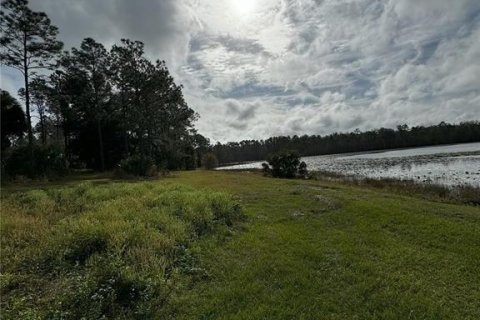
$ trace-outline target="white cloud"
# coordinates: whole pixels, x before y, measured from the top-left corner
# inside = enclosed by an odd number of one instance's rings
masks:
[[[61,36],[68,46],[78,45],[83,37],[91,36],[109,45],[124,36],[144,41],[149,57],[165,59],[177,81],[184,84],[184,93],[188,103],[202,116],[196,125],[199,131],[215,141],[267,138],[274,135],[289,134],[327,134],[332,132],[374,128],[405,123],[412,125],[437,123],[441,121],[458,122],[480,118],[480,2],[476,0],[310,0],[299,1],[279,0],[257,0],[248,8],[239,9],[241,0],[216,1],[212,0],[145,0],[65,1],[61,6],[57,0],[33,0],[32,5],[37,9],[46,11],[61,31]],[[10,78],[2,82],[19,84]]]

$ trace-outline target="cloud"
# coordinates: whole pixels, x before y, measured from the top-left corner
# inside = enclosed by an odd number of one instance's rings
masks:
[[[130,38],[144,42],[147,54],[153,59],[164,59],[171,68],[175,69],[184,63],[187,55],[190,38],[190,30],[195,23],[186,6],[178,1],[170,0],[106,0],[102,1],[88,0],[64,0],[60,3],[56,0],[29,0],[33,10],[43,11],[47,13],[54,24],[59,27],[60,37],[65,43],[67,49],[73,46],[78,46],[84,38],[91,37],[101,42],[108,47],[117,42],[122,38]]]
[[[123,37],[145,41],[149,57],[164,59],[178,82],[183,83],[186,100],[201,116],[197,124],[198,130],[213,141],[269,138],[274,135],[328,134],[332,132],[395,126],[404,123],[411,125],[430,124],[446,121],[456,122],[479,119],[480,85],[480,2],[476,0],[307,0],[301,1],[279,0],[257,0],[249,12],[240,13],[237,0],[187,0],[183,1],[165,0],[64,0],[60,6],[58,0],[31,0],[32,6],[47,13],[58,27],[67,46],[78,45],[84,37],[91,36],[109,46]],[[3,72],[1,79],[12,87],[21,85],[17,78]]]
[[[21,100],[18,94],[18,88],[22,87],[23,83],[23,79],[19,78],[15,70],[7,68],[2,67],[0,81],[0,88],[9,92],[11,96],[12,96],[21,103]]]
[[[227,106],[226,115],[229,116],[233,116],[235,117],[237,121],[241,121],[248,120],[254,117],[255,115],[255,108],[258,107],[255,103],[248,103],[247,105],[243,105],[239,101],[232,99],[230,99],[226,101],[225,105]]]

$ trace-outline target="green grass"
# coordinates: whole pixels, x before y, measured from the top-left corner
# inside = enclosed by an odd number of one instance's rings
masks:
[[[219,239],[230,234],[231,227],[243,217],[240,208],[230,195],[219,192],[198,191],[188,187],[172,185],[167,186],[156,182],[141,182],[137,183],[116,183],[96,186],[90,183],[82,183],[73,187],[38,189],[7,194],[2,201],[1,241],[2,249],[1,262],[2,318],[19,319],[97,319],[103,316],[110,318],[152,318],[168,302],[170,297],[179,287],[183,278],[201,277],[206,271],[198,267],[190,252],[200,238],[213,234]]]
[[[202,319],[480,319],[480,208],[476,206],[431,201],[421,197],[398,194],[365,186],[357,186],[325,181],[268,179],[256,173],[195,171],[177,173],[160,181],[117,183],[100,180],[103,184],[70,182],[68,187],[37,186],[30,192],[19,186],[7,186],[2,205],[2,308],[46,316],[60,318],[58,303],[76,301],[76,314],[65,314],[64,318],[74,318],[84,311],[89,319],[105,310],[113,317],[128,311],[127,318]],[[144,289],[147,284],[158,290],[159,298],[141,296],[125,305],[115,297],[125,291],[122,287]],[[123,285],[110,289],[103,307],[92,302],[90,294],[103,288],[112,273]],[[213,200],[224,204],[220,214],[211,212]],[[86,313],[93,305],[97,311],[92,317]],[[241,205],[246,218],[244,222],[236,203]],[[79,274],[89,279],[73,280]],[[170,199],[156,203],[157,197]],[[124,253],[133,250],[132,256]]]

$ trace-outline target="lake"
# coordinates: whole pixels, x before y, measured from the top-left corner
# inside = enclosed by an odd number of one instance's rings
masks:
[[[301,161],[305,161],[309,170],[324,171],[358,177],[381,178],[394,178],[404,180],[412,180],[423,183],[432,183],[450,186],[469,185],[480,187],[480,142],[472,143],[424,147],[405,149],[386,150],[357,153],[303,157]],[[261,168],[262,161],[217,168],[221,170]]]

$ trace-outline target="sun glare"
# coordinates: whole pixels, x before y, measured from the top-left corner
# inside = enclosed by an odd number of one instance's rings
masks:
[[[251,14],[255,8],[255,4],[256,0],[231,0],[232,6],[236,13],[240,16],[245,17]]]

